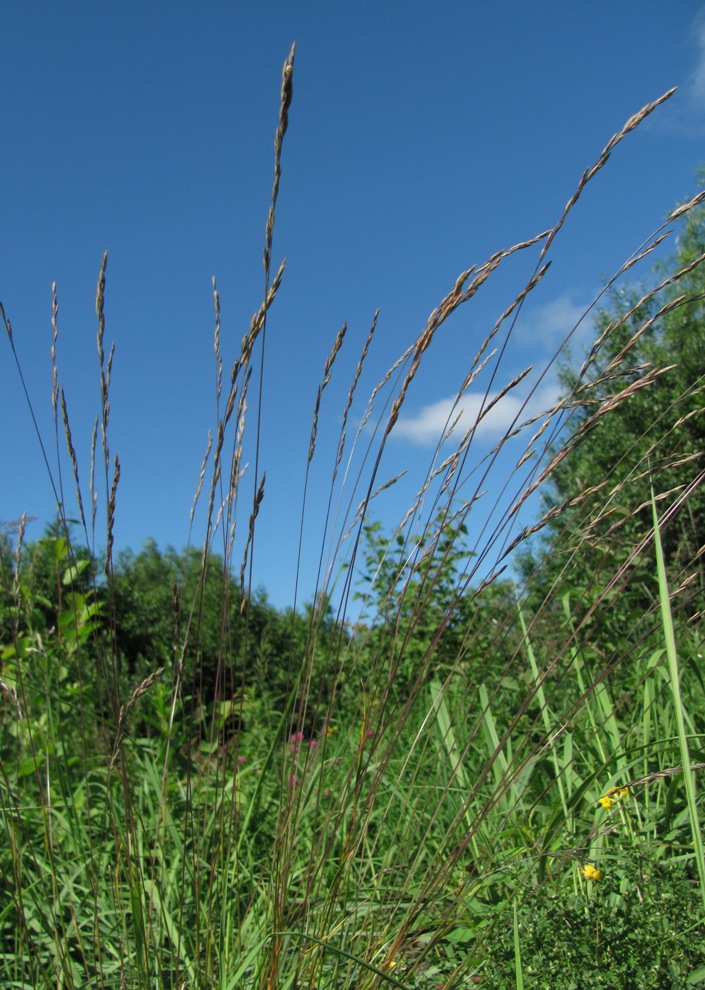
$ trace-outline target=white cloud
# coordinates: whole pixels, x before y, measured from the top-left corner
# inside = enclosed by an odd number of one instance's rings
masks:
[[[558,401],[560,390],[557,381],[557,366],[552,360],[570,335],[568,345],[573,354],[580,354],[584,346],[592,344],[595,334],[593,316],[590,310],[594,297],[589,297],[589,302],[580,302],[578,296],[567,291],[547,302],[534,306],[528,301],[521,313],[512,337],[516,355],[525,355],[529,364],[549,370],[541,384],[529,396],[530,382],[536,380],[535,373],[498,401],[478,422],[478,418],[498,393],[497,389],[490,397],[480,390],[466,392],[457,404],[453,396],[445,397],[400,417],[393,431],[393,436],[421,446],[435,445],[455,420],[460,417],[453,429],[453,439],[459,441],[466,431],[477,425],[475,437],[496,443],[508,431],[549,409]],[[517,366],[505,376],[505,381],[521,368]]]
[[[483,408],[487,407],[490,401],[482,392],[467,392],[455,407],[453,397],[444,398],[422,407],[416,414],[400,417],[392,432],[394,437],[407,439],[412,443],[423,446],[435,444],[456,418],[461,416],[452,434],[459,440],[467,430],[477,424],[476,437],[494,442],[512,428],[518,416],[517,424],[551,407],[558,397],[559,391],[557,386],[550,384],[537,389],[524,405],[524,398],[511,393],[500,399],[478,423],[478,418]]]
[[[549,302],[534,308],[524,309],[517,325],[517,334],[525,344],[530,342],[534,348],[540,348],[547,356],[552,356],[573,330],[570,342],[573,347],[578,340],[583,341],[593,333],[593,324],[591,314],[585,315],[591,303],[577,303],[570,292],[566,292]]]

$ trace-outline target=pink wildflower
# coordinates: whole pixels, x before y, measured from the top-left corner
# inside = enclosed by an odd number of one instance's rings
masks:
[[[298,752],[300,745],[304,739],[304,735],[302,731],[298,731],[291,734],[289,740],[289,744],[293,752]]]

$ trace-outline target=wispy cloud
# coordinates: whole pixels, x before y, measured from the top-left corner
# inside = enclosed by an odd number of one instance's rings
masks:
[[[705,12],[701,11],[695,19],[693,26],[693,35],[698,51],[698,58],[688,83],[688,95],[693,103],[699,107],[701,111],[705,112]]]
[[[467,391],[458,402],[451,396],[441,398],[399,418],[392,436],[422,446],[436,444],[455,421],[452,435],[460,437],[472,427],[476,427],[476,438],[495,442],[516,425],[552,407],[559,397],[560,389],[557,379],[558,363],[551,363],[568,338],[571,351],[576,354],[583,345],[592,341],[594,328],[589,302],[581,302],[585,295],[567,291],[553,299],[538,306],[525,306],[511,340],[517,355],[527,355],[527,362],[543,369],[549,368],[540,386],[530,393],[531,381],[536,382],[536,373],[523,381],[520,386],[492,404],[498,392],[488,395],[482,390]],[[505,380],[521,369],[517,367],[504,376]]]
[[[572,292],[565,292],[551,301],[524,311],[517,327],[517,332],[522,344],[531,344],[533,349],[539,349],[543,355],[550,356],[556,352],[571,333],[571,344],[587,339],[593,332],[592,316],[586,314],[590,304],[577,301]]]
[[[694,16],[689,33],[689,39],[694,50],[694,59],[690,71],[685,71],[683,80],[674,80],[680,86],[679,91],[663,113],[655,114],[648,123],[649,127],[658,128],[667,133],[685,134],[691,137],[701,137],[705,131],[705,6]]]
[[[424,406],[416,414],[400,417],[391,434],[397,438],[402,438],[421,446],[434,445],[456,419],[453,435],[461,436],[469,429],[476,425],[476,438],[495,441],[512,428],[516,420],[523,421],[550,408],[558,400],[559,388],[554,383],[538,388],[527,400],[511,393],[504,396],[478,421],[483,409],[487,408],[493,399],[480,392],[466,392],[456,406],[454,397],[444,398]]]

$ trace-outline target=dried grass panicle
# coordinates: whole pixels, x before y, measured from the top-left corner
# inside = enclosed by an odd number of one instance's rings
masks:
[[[681,205],[671,212],[666,221],[670,223],[670,222],[679,218],[686,213],[705,203],[705,189],[699,193],[691,200]]]
[[[247,377],[251,374],[251,360],[255,342],[265,326],[267,312],[273,303],[281,283],[285,267],[285,261],[282,262],[271,286],[265,293],[265,299],[258,310],[251,319],[249,331],[242,336],[240,357],[235,360],[231,368],[230,383],[230,390],[223,420],[226,426],[229,421],[233,411],[237,394],[237,381],[240,374],[243,370]],[[216,294],[217,353],[219,361],[220,352],[219,348],[220,316],[219,299]]]
[[[666,510],[661,516],[659,522],[660,526],[664,526],[672,520],[687,502],[689,498],[705,484],[705,469],[693,477],[679,492],[678,496],[675,500]]]
[[[350,411],[366,357],[368,353],[375,333],[379,315],[379,309],[374,314],[372,323],[358,362],[348,394],[343,413],[339,440],[335,463],[332,476],[331,487],[335,485],[339,468],[344,452],[347,435],[347,424]]]
[[[236,508],[239,484],[245,472],[245,468],[241,468],[247,408],[247,394],[253,368],[248,367],[245,376],[242,391],[240,395],[237,407],[237,426],[232,448],[229,479],[227,493],[224,497],[220,508],[217,526],[224,513],[225,517],[225,527],[229,534],[226,546],[226,560],[230,560],[236,527]],[[227,413],[228,419],[232,412],[231,401],[234,406],[237,389],[231,392]]]
[[[705,254],[701,254],[698,258],[669,276],[643,294],[627,311],[608,323],[593,344],[589,354],[582,366],[576,380],[579,384],[590,367],[595,361],[605,343],[616,329],[633,321],[637,313],[670,286],[699,267],[705,260]],[[644,333],[651,329],[658,320],[679,305],[701,300],[705,294],[699,294],[695,296],[680,296],[663,304],[655,314],[641,324],[627,343],[611,363],[616,365],[624,361],[629,352]],[[649,247],[648,251],[652,250],[666,235],[665,234]],[[620,273],[626,269],[623,265]],[[636,260],[642,258],[641,254]],[[688,207],[693,207],[691,202]]]
[[[370,497],[370,501],[377,497],[378,495],[387,490],[399,481],[403,477],[407,474],[406,469],[386,481],[380,484],[374,491]]]
[[[249,553],[252,544],[254,540],[255,528],[255,524],[264,495],[264,490],[266,478],[266,471],[262,476],[255,497],[252,511],[249,518],[248,530],[248,534],[243,556],[240,572],[240,585],[243,590],[245,586],[245,572],[247,568]]]
[[[307,462],[310,463],[314,455],[317,432],[320,407],[323,392],[330,381],[332,367],[336,357],[342,345],[347,329],[347,323],[344,323],[341,329],[336,336],[333,347],[325,363],[323,379],[317,390],[317,396],[314,409]]]
[[[333,346],[325,364],[323,380],[321,384],[321,390],[325,389],[330,380],[331,372],[335,359],[341,347],[348,328],[347,322],[345,322],[336,336]]]
[[[237,397],[238,390],[237,385],[235,385],[230,391],[223,421],[226,426],[228,424],[235,406],[235,401]]]
[[[233,501],[236,494],[239,481],[242,475],[240,467],[242,459],[247,407],[246,393],[249,380],[249,375],[246,379],[245,388],[238,404],[237,428],[231,461],[230,490]]]
[[[514,516],[531,495],[547,480],[556,468],[578,445],[577,441],[573,440],[568,442],[559,450],[555,453],[549,462],[539,475],[531,484],[526,487],[519,498],[512,506],[509,511],[509,517]]]
[[[201,465],[198,481],[189,515],[190,527],[192,526],[195,512],[202,489],[213,440],[211,431],[209,429],[207,439],[207,447]]]
[[[295,53],[295,45],[293,45],[283,65],[280,104],[279,124],[275,136],[275,158],[274,177],[271,203],[267,220],[265,238],[264,259],[265,275],[269,275],[276,204],[277,203],[281,176],[281,155],[283,140],[288,128],[288,115],[293,95],[293,69]]]
[[[234,408],[234,388],[237,375],[244,365],[248,371],[255,341],[261,332],[263,337],[260,359],[259,413],[261,412],[264,372],[264,342],[267,314],[277,294],[285,267],[285,260],[281,263],[270,288],[271,257],[276,206],[278,198],[281,175],[281,155],[283,142],[288,126],[288,115],[293,95],[293,68],[296,45],[293,45],[283,67],[279,122],[274,141],[275,152],[274,177],[271,202],[266,223],[263,257],[265,276],[264,300],[258,312],[252,319],[249,332],[243,339],[241,358],[233,366],[231,377],[231,392],[227,406],[228,420]],[[252,511],[241,573],[241,586],[243,582],[249,548],[254,539],[254,527],[263,493],[264,477],[263,473],[259,488],[254,494]],[[259,428],[260,416],[258,415],[257,430],[255,439],[254,482],[256,486],[259,473],[260,432]],[[239,454],[233,456],[229,492],[236,490],[239,477]],[[245,385],[241,397],[241,407],[244,412]],[[229,514],[232,507],[232,502],[229,496],[227,502]],[[230,527],[230,515],[226,523],[234,536],[234,527]],[[212,493],[218,481],[214,477]],[[212,503],[209,512],[209,534]],[[237,439],[236,448],[241,445]]]
[[[653,316],[643,322],[622,349],[610,362],[605,370],[606,374],[623,364],[630,351],[634,349],[639,340],[663,317],[686,303],[694,302],[705,297],[705,293],[700,295],[687,297],[683,295],[679,296],[664,303]],[[658,288],[662,288],[668,284],[672,284],[675,279],[668,279]],[[617,325],[623,325],[626,321],[620,320]],[[651,298],[655,295],[655,291],[650,294]]]
[[[207,515],[207,530],[206,543],[208,545],[216,493],[221,474],[221,458],[225,435],[225,425],[223,421],[219,421],[217,428],[217,437],[213,454],[213,470],[209,494],[209,501]]]
[[[496,404],[502,400],[507,394],[524,380],[533,370],[533,366],[529,366],[522,371],[490,399],[483,406],[477,418],[476,427]]]
[[[672,775],[685,772],[683,766],[677,766],[658,771],[651,773],[644,777],[628,781],[622,786],[632,789],[639,786],[643,786],[654,781],[662,779],[666,779]],[[700,762],[690,764],[690,770],[705,770],[705,763]]]
[[[537,452],[535,446],[537,442],[543,435],[551,424],[555,424],[557,416],[568,408],[564,399],[559,399],[553,406],[531,417],[522,424],[522,429],[532,425],[538,421],[542,420],[540,427],[533,435],[529,441],[524,452],[516,463],[517,470],[527,460],[535,456]],[[513,436],[515,431],[511,431]]]
[[[148,675],[133,692],[129,700],[121,709],[121,721],[125,717],[134,706],[139,698],[145,694],[149,689],[164,673],[164,668],[160,667]]]
[[[86,522],[80,484],[78,463],[71,432],[64,389],[60,389],[62,417],[66,442],[72,466],[73,476],[75,480],[77,504],[82,525],[86,530]]]
[[[240,360],[241,365],[248,365],[251,356],[255,341],[265,326],[267,314],[273,303],[281,283],[287,261],[283,260],[270,286],[265,294],[265,298],[257,313],[253,315],[250,326],[249,333],[243,338],[242,353]]]
[[[98,321],[97,342],[97,346],[100,366],[103,367],[104,361],[104,345],[103,345],[105,326],[104,308],[105,288],[106,281],[105,276],[108,256],[106,251],[103,256],[101,267],[99,274],[97,285],[95,308]]]
[[[127,702],[120,706],[115,740],[113,744],[113,751],[109,765],[109,773],[113,770],[121,751],[125,736],[127,717],[136,703],[163,674],[165,668],[160,667],[148,675],[135,689]]]
[[[630,549],[626,557],[609,580],[600,590],[592,602],[583,619],[582,624],[588,621],[601,605],[628,577],[635,562],[654,541],[654,525],[649,525]],[[571,558],[575,558],[580,553],[580,549],[592,540],[597,527],[602,525],[614,515],[615,500],[623,488],[635,480],[631,475],[614,485],[592,516],[584,520],[580,541],[572,551]],[[705,470],[685,485],[676,487],[667,492],[657,493],[654,497],[657,503],[664,502],[673,495],[677,496],[662,513],[659,520],[659,527],[667,525],[681,510],[688,500],[705,482]],[[611,482],[608,478],[602,482],[589,488],[549,510],[536,526],[529,528],[535,533],[551,519],[555,519],[567,510],[587,501],[595,494],[606,489]],[[605,534],[600,532],[599,539],[601,543],[607,540],[642,509],[647,509],[652,505],[650,500],[633,509],[626,518],[620,512]],[[520,541],[519,536],[514,542],[516,546]],[[520,536],[528,535],[525,530]]]
[[[107,520],[107,543],[105,557],[105,572],[108,576],[112,575],[114,536],[114,528],[116,505],[116,499],[117,489],[120,478],[120,463],[117,454],[114,459],[114,464],[113,479],[108,503]]]
[[[453,312],[473,297],[484,283],[503,261],[518,252],[528,249],[541,241],[548,235],[546,231],[530,239],[516,244],[509,248],[495,253],[479,268],[473,266],[461,273],[456,280],[455,285],[429,317],[413,348],[413,356],[410,368],[393,403],[382,441],[382,446],[396,424],[409,387],[417,372],[424,352],[428,349],[437,331]],[[468,280],[475,274],[469,285]]]
[[[109,470],[109,459],[108,430],[110,410],[109,394],[114,352],[114,342],[111,346],[107,362],[105,358],[104,342],[105,324],[104,306],[105,300],[106,273],[108,257],[107,252],[104,252],[98,279],[95,306],[98,323],[97,338],[97,347],[99,359],[101,400],[102,411],[101,418],[101,439],[105,465],[106,483]]]
[[[570,438],[564,441],[560,449],[556,451],[548,463],[535,479],[524,491],[521,496],[510,509],[510,516],[515,515],[526,501],[539,487],[545,483],[556,468],[590,433],[601,418],[612,412],[621,404],[638,391],[649,386],[658,376],[671,369],[648,369],[643,376],[632,382],[617,394],[596,400],[597,407],[579,426]],[[575,389],[568,398],[555,407],[556,412],[563,408],[570,408],[570,401],[577,393]],[[581,384],[580,389],[588,387],[585,382]],[[600,378],[595,383],[602,383],[604,379]],[[516,541],[512,542],[512,548],[516,547]]]

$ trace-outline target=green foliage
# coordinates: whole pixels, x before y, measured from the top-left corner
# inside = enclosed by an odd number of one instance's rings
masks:
[[[46,632],[56,626],[60,628],[59,639],[71,644],[79,635],[84,643],[95,627],[101,610],[100,597],[96,588],[96,567],[89,551],[74,538],[73,527],[58,523],[48,529],[44,536],[34,543],[20,542],[17,552],[6,534],[0,543],[0,565],[2,574],[0,628],[5,647],[19,636]]]
[[[290,609],[280,612],[269,604],[263,591],[245,598],[218,555],[208,555],[204,571],[202,554],[194,550],[161,552],[154,543],[147,543],[139,554],[123,552],[117,560],[111,588],[115,643],[120,662],[133,687],[158,667],[165,667],[173,675],[180,669],[183,694],[204,706],[207,712],[219,711],[222,730],[230,720],[231,731],[240,716],[246,725],[257,712],[271,720],[273,713],[283,710],[298,674],[311,661],[322,698],[328,698],[325,671],[329,652],[338,647],[342,629],[333,619],[330,607],[309,607],[302,613]],[[315,722],[315,710],[309,717]]]
[[[444,509],[420,535],[410,535],[405,531],[399,532],[391,539],[384,534],[378,521],[363,525],[363,565],[356,597],[363,602],[362,622],[357,631],[363,645],[361,665],[374,664],[374,658],[384,655],[389,666],[389,678],[394,696],[405,695],[421,674],[424,681],[459,667],[470,674],[482,662],[491,644],[497,669],[502,669],[517,644],[516,627],[506,621],[514,596],[510,583],[495,582],[484,589],[480,596],[469,583],[468,565],[473,555],[466,548],[467,525]],[[501,637],[497,627],[502,623]]]

